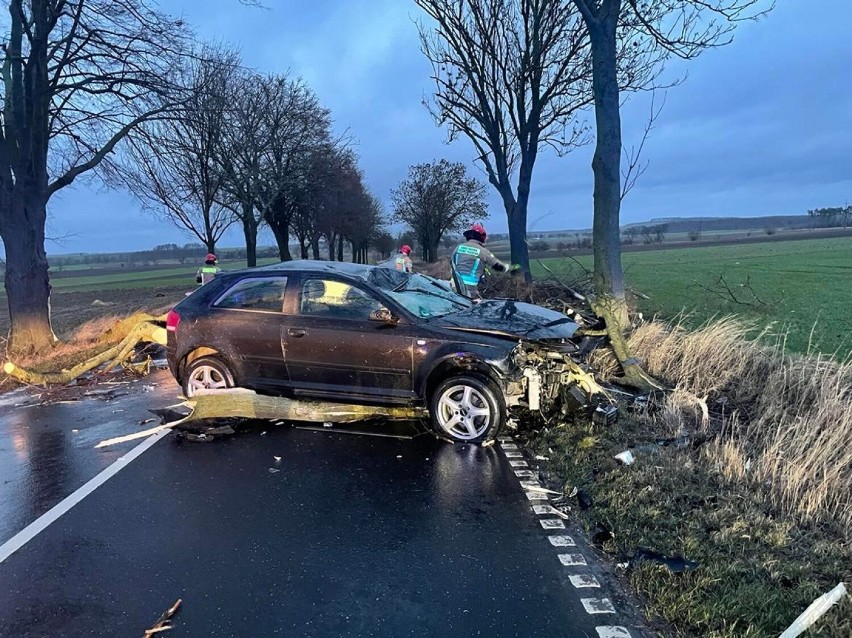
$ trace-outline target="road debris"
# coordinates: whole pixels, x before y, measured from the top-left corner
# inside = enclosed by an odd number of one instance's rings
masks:
[[[269,467],[271,468],[268,468],[268,472],[271,474],[279,473],[280,471],[281,470],[273,467]]]
[[[276,463],[280,463],[282,461],[282,457],[280,456],[273,456],[274,459]]]
[[[534,458],[539,461],[548,461],[551,459],[548,457],[540,455],[536,455]]]
[[[664,566],[674,573],[680,573],[697,569],[699,566],[698,562],[691,561],[679,556],[668,556],[648,549],[638,548],[629,562],[631,566],[644,562],[654,563],[659,564]]]
[[[623,464],[628,466],[633,464],[636,461],[631,451],[627,450],[618,454],[613,457],[623,463]]]
[[[144,631],[143,638],[148,638],[164,631],[172,629],[171,619],[172,619],[179,609],[182,603],[182,599],[178,599],[166,612],[164,612],[151,628]]]
[[[839,602],[847,593],[845,584],[841,582],[831,590],[818,598],[792,623],[788,629],[783,632],[779,638],[795,638],[804,632],[813,625],[833,606]]]

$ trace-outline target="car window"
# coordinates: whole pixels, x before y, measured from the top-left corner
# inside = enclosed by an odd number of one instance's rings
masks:
[[[220,308],[282,312],[287,282],[287,277],[269,277],[263,278],[255,277],[241,280],[228,289],[213,305]]]
[[[341,319],[368,320],[370,313],[381,308],[383,305],[359,287],[335,280],[316,278],[303,279],[300,294],[300,313],[304,315]]]

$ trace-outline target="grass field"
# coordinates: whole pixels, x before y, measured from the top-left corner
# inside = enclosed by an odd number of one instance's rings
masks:
[[[754,323],[758,329],[770,327],[770,334],[785,338],[788,350],[799,352],[818,351],[844,358],[852,352],[852,238],[826,239],[679,249],[623,254],[626,282],[632,289],[647,295],[649,299],[639,299],[639,309],[646,313],[672,318],[684,312],[688,313],[687,323],[695,325],[715,316],[735,314]],[[555,258],[541,261],[555,273],[569,279],[578,275],[582,268],[570,260]],[[721,275],[742,304],[735,302],[718,283]],[[591,268],[591,257],[585,256],[576,259],[583,267]],[[534,262],[533,271],[538,276],[545,275],[544,269]],[[748,281],[757,298],[745,285]]]

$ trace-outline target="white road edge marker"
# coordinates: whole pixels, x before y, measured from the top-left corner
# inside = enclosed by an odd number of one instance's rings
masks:
[[[0,564],[40,533],[79,503],[86,497],[160,440],[171,432],[169,428],[154,434],[122,456],[78,489],[31,523],[0,546]]]

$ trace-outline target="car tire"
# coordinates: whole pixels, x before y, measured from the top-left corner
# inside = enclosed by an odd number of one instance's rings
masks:
[[[190,398],[196,394],[197,390],[201,388],[210,389],[220,389],[233,388],[235,384],[233,375],[225,363],[213,356],[204,356],[192,361],[187,367],[183,377],[182,386],[185,397]]]
[[[501,394],[495,383],[489,379],[475,375],[464,374],[448,377],[435,388],[429,399],[429,409],[432,428],[440,435],[461,442],[482,442],[496,437],[505,422],[506,416],[505,404]]]

